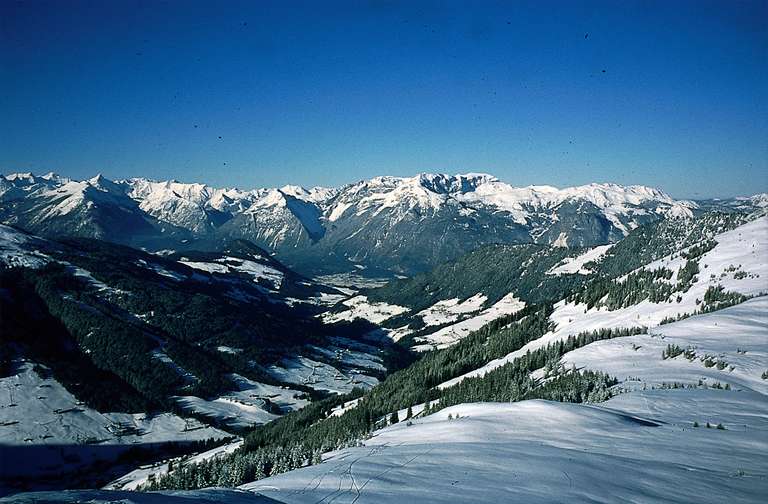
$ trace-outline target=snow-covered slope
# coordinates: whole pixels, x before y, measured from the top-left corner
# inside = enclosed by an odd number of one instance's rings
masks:
[[[40,239],[11,227],[0,224],[0,263],[10,267],[27,267],[36,268],[45,264],[51,260],[48,256],[39,250]]]
[[[726,292],[736,292],[748,296],[768,295],[768,217],[762,217],[735,229],[715,236],[716,246],[698,258],[700,272],[694,279],[688,291],[675,294],[681,300],[673,299],[667,302],[653,303],[647,299],[637,304],[611,311],[606,307],[588,307],[581,303],[562,301],[556,304],[551,319],[555,325],[555,329],[506,356],[490,362],[478,369],[444,383],[440,387],[449,387],[469,376],[480,376],[509,362],[529,351],[583,332],[603,328],[628,328],[642,326],[652,328],[671,318],[693,313],[702,308],[701,303],[710,287],[722,286]],[[663,266],[673,271],[674,275],[670,281],[674,282],[685,261],[676,253],[650,264],[642,269],[652,270]]]
[[[41,444],[46,445],[87,444],[129,444],[141,441],[145,443],[225,437],[229,434],[205,425],[193,419],[185,419],[166,413],[157,415],[117,413],[100,413],[86,406],[78,400],[53,378],[43,378],[34,369],[35,363],[23,362],[16,375],[0,378],[0,401],[2,405],[2,428],[0,432],[0,444],[7,445]],[[36,461],[44,465],[53,465],[53,459]]]
[[[422,502],[429,503],[540,502],[640,502],[681,503],[760,502],[768,490],[768,461],[759,455],[768,451],[768,387],[758,384],[757,372],[768,365],[768,322],[764,297],[723,310],[666,325],[655,336],[638,336],[594,343],[566,355],[565,363],[607,370],[621,379],[619,387],[624,392],[599,405],[559,403],[537,400],[508,404],[494,403],[462,404],[378,430],[360,446],[327,453],[322,463],[243,485],[240,495],[216,488],[188,496],[192,502],[228,498],[257,499],[263,496],[284,503],[357,503]],[[719,355],[736,345],[740,351],[727,355],[737,370],[698,367],[696,372],[684,358],[664,360],[659,353],[663,346],[652,341],[663,336],[670,342],[690,345]],[[39,494],[65,503],[87,498],[99,502],[122,497],[126,494],[93,492],[86,494]],[[140,503],[164,494],[131,493],[131,501]],[[656,345],[649,353],[634,348],[639,345]],[[621,345],[607,351],[614,359],[605,358],[607,345]],[[689,386],[672,389],[674,382]],[[34,497],[21,495],[14,502]]]
[[[233,441],[191,456],[184,456],[166,460],[153,464],[146,465],[120,477],[103,487],[110,490],[135,490],[141,485],[145,484],[152,474],[155,476],[167,473],[170,467],[178,463],[195,464],[212,459],[224,456],[231,453],[241,447],[243,443],[243,439],[238,439]]]
[[[376,432],[362,447],[346,449],[330,454],[324,463],[247,484],[243,487],[287,503],[314,503],[331,499],[337,503],[390,503],[413,502],[435,503],[536,502],[600,502],[719,503],[727,496],[728,502],[757,503],[768,490],[768,461],[757,455],[768,449],[768,402],[763,394],[713,390],[680,391],[654,390],[620,396],[599,406],[532,401],[509,404],[482,403],[454,406],[408,424],[400,423]],[[704,422],[724,424],[725,430],[707,429]],[[692,428],[695,420],[701,424],[701,428]]]
[[[43,502],[50,503],[131,504],[212,504],[216,503],[237,504],[280,504],[275,500],[250,492],[233,489],[206,489],[194,491],[173,491],[149,493],[139,493],[127,491],[92,490],[74,490],[62,492],[40,492],[32,494],[20,494],[6,498],[0,498],[0,502],[35,504]]]
[[[592,271],[585,267],[586,264],[600,259],[613,245],[609,244],[595,247],[584,253],[576,257],[571,257],[567,258],[559,265],[550,269],[547,273],[552,275],[573,274],[579,274],[586,275]]]
[[[230,434],[206,425],[194,419],[180,417],[170,413],[151,414],[141,413],[136,414],[99,412],[79,401],[55,379],[41,376],[34,362],[22,362],[14,375],[0,378],[0,490],[8,483],[15,480],[19,484],[30,479],[43,485],[47,478],[56,481],[69,475],[78,477],[73,481],[87,481],[87,475],[106,471],[132,447],[151,447],[160,443],[202,440],[213,438],[228,438]]]
[[[736,503],[759,503],[768,490],[768,461],[758,455],[768,448],[768,401],[760,393],[713,390],[650,390],[621,395],[599,406],[532,401],[509,404],[484,403],[455,406],[409,424],[400,423],[376,432],[362,447],[350,448],[329,454],[323,463],[244,485],[239,493],[216,488],[185,495],[189,502],[259,502],[264,496],[286,504],[327,502],[342,503],[451,503],[524,502],[528,503],[587,502],[721,503],[724,499]],[[105,502],[109,499],[142,503],[165,497],[169,494],[93,492],[36,495],[40,498],[51,498],[51,502]],[[33,494],[11,498],[10,502],[26,502]],[[723,424],[724,430],[704,428],[705,423]]]
[[[339,312],[330,312],[323,315],[324,322],[331,323],[342,321],[351,321],[359,318],[367,320],[375,324],[380,323],[396,315],[408,312],[407,308],[395,305],[390,305],[386,303],[372,303],[368,301],[366,297],[362,295],[358,295],[345,300],[341,304],[343,307]]]
[[[654,328],[647,334],[596,342],[566,354],[562,360],[566,368],[573,366],[606,372],[623,381],[625,387],[634,388],[669,385],[675,383],[689,385],[701,382],[711,385],[715,383],[728,384],[734,388],[756,391],[768,396],[768,381],[761,375],[768,370],[768,296],[761,296],[738,305]],[[663,353],[670,344],[691,352],[690,357],[682,354],[672,358],[664,358]]]
[[[488,308],[481,311],[482,301],[482,294],[466,300],[460,305],[453,305],[452,309],[462,305],[463,311],[459,313],[465,317],[458,317],[455,310],[447,315],[436,315],[434,306],[429,309],[425,322],[429,319],[434,325],[443,325],[438,330],[424,336],[415,337],[415,341],[419,343],[412,348],[417,351],[424,351],[445,348],[455,343],[490,322],[505,315],[509,315],[517,312],[525,307],[525,302],[516,298],[514,294],[509,294]],[[409,334],[401,329],[395,332],[396,338]],[[472,299],[479,299],[481,303],[468,306],[466,306]]]
[[[599,405],[568,404],[537,400],[508,404],[460,404],[423,417],[421,405],[412,405],[416,417],[376,431],[360,445],[324,454],[324,462],[246,484],[237,495],[214,489],[187,496],[193,501],[198,498],[260,499],[256,492],[283,503],[322,502],[598,502],[758,502],[768,491],[768,463],[760,455],[768,450],[768,260],[768,217],[761,217],[734,229],[676,251],[635,271],[634,276],[664,268],[671,273],[653,280],[680,287],[662,301],[630,301],[613,310],[600,300],[588,306],[573,295],[555,305],[551,330],[516,351],[439,385],[443,390],[469,377],[481,376],[534,350],[582,332],[598,329],[645,326],[649,333],[594,342],[563,355],[562,369],[605,371],[619,380],[613,399]],[[306,346],[308,352],[266,368],[273,378],[343,393],[353,382],[372,387],[377,379],[354,370],[381,371],[382,361],[361,342],[355,346],[331,339],[327,347]],[[440,328],[421,342],[442,347],[487,322],[525,306],[511,293],[486,310],[486,296],[480,292],[473,296],[441,300],[415,312],[426,327]],[[342,321],[364,316],[377,322],[397,321],[411,310],[397,305],[371,302],[364,294],[350,299],[329,316]],[[193,408],[235,408],[249,414],[253,395],[276,394],[274,402],[298,400],[289,389],[254,390],[261,385],[246,379],[239,394],[191,404]],[[585,276],[584,265],[606,254],[606,246],[544,267],[551,278]],[[706,294],[716,287],[751,298],[731,307],[705,313],[697,312],[718,307]],[[150,472],[167,472],[167,465],[134,473],[121,480],[128,487],[145,480]],[[100,493],[57,495],[63,500],[122,498],[123,494]],[[438,208],[442,202],[416,188],[418,204]],[[364,405],[363,399],[338,405],[331,415],[335,417]],[[425,179],[433,189],[459,191],[449,180]],[[132,493],[136,502],[165,495]],[[531,374],[537,381],[549,380],[542,367]],[[695,262],[699,272],[686,278],[686,269]],[[632,275],[603,280],[614,286]],[[241,349],[221,345],[221,352],[237,354]],[[476,187],[491,183],[480,177]],[[389,204],[374,198],[370,205]],[[228,451],[227,447],[199,459]],[[475,182],[465,181],[470,193]],[[353,210],[350,205],[336,219]],[[669,356],[670,348],[681,352]]]
[[[762,374],[768,371],[768,297],[762,296],[732,307],[653,328],[650,334],[599,341],[566,354],[562,361],[565,368],[600,370],[618,378],[620,394],[600,405],[566,404],[535,400],[511,404],[463,404],[376,431],[363,447],[349,448],[327,454],[323,463],[248,484],[241,488],[257,491],[286,503],[302,503],[330,499],[336,502],[522,502],[722,502],[759,502],[768,490],[768,463],[760,454],[768,450],[768,383]],[[661,355],[668,344],[694,349],[697,356],[689,360],[683,355],[666,359]],[[726,365],[707,365],[705,356]],[[748,236],[749,228],[740,231]]]

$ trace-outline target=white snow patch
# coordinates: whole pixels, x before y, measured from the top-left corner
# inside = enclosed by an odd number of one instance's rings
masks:
[[[492,306],[475,316],[440,329],[434,333],[416,338],[416,342],[420,343],[412,348],[417,351],[425,351],[437,348],[445,348],[457,342],[465,337],[472,332],[480,328],[491,321],[503,316],[515,313],[525,307],[525,302],[521,301],[512,293],[505,296]]]
[[[461,301],[457,298],[439,301],[430,307],[416,314],[421,317],[427,326],[436,325],[440,325],[455,321],[463,315],[476,312],[480,310],[487,299],[484,294],[480,293]]]
[[[547,274],[552,275],[575,274],[587,275],[592,272],[584,266],[585,264],[597,260],[605,254],[614,244],[607,245],[597,246],[578,256],[565,258],[560,264],[550,269]]]
[[[344,301],[343,303],[348,309],[340,312],[332,313],[324,313],[322,316],[323,321],[327,323],[334,323],[342,321],[351,321],[359,318],[367,320],[374,324],[378,324],[394,316],[407,312],[408,308],[396,305],[391,305],[383,302],[375,303],[369,302],[366,296],[359,295]]]

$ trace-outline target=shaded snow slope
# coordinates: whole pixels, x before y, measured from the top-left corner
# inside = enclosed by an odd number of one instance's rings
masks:
[[[169,413],[154,414],[102,413],[88,407],[74,397],[57,380],[41,377],[33,368],[33,362],[23,362],[14,376],[0,378],[0,493],[8,485],[17,485],[31,478],[35,485],[44,488],[49,479],[55,488],[62,477],[69,477],[68,484],[87,484],[94,475],[111,470],[120,456],[131,448],[140,446],[149,448],[172,441],[190,441],[230,437],[228,433],[208,426],[194,419],[185,418]]]
[[[141,485],[145,484],[152,473],[156,476],[167,473],[168,471],[170,460],[166,460],[155,464],[151,464],[138,468],[123,476],[111,482],[103,488],[106,490],[134,490]],[[243,444],[242,438],[237,440],[191,456],[177,457],[172,460],[174,464],[182,463],[189,464],[195,464],[215,458],[221,457],[233,452]]]
[[[239,389],[228,392],[222,396],[211,399],[206,399],[195,396],[179,396],[174,398],[183,411],[192,412],[213,419],[228,427],[242,429],[264,424],[277,418],[282,414],[299,409],[307,405],[309,401],[305,397],[304,393],[284,387],[265,384],[237,376],[236,381]]]
[[[205,425],[194,419],[186,419],[167,413],[157,415],[118,413],[101,413],[86,406],[75,398],[55,379],[41,377],[33,368],[33,363],[27,362],[21,364],[16,375],[0,378],[0,418],[3,424],[0,428],[0,444],[12,445],[41,444],[55,445],[64,444],[104,443],[129,444],[139,441],[146,443],[179,440],[192,440],[229,436],[229,434]]]
[[[5,502],[21,504],[54,503],[77,503],[110,504],[118,503],[125,504],[189,504],[196,503],[200,504],[213,503],[242,504],[280,504],[272,499],[249,492],[232,489],[206,489],[194,491],[172,491],[148,493],[140,493],[125,491],[93,490],[75,490],[63,492],[43,492],[24,494],[20,494],[0,500],[0,502]]]
[[[0,263],[4,264],[10,267],[21,267],[38,268],[51,261],[51,258],[37,249],[36,244],[42,241],[40,239],[22,232],[12,227],[0,224]]]

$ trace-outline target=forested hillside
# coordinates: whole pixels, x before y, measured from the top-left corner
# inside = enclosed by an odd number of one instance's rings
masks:
[[[313,316],[320,308],[314,297],[340,295],[332,288],[304,279],[247,242],[235,242],[220,253],[188,253],[183,257],[163,257],[102,241],[82,238],[57,241],[30,241],[34,248],[25,249],[27,237],[6,227],[4,232],[22,244],[4,249],[0,283],[5,294],[2,298],[3,340],[17,345],[12,348],[4,345],[3,368],[9,373],[12,360],[20,355],[49,366],[53,375],[83,401],[96,408],[132,412],[154,410],[178,410],[177,395],[212,399],[244,386],[240,377],[271,386],[283,383],[271,370],[285,359],[305,355],[338,374],[367,373],[372,377],[383,377],[387,367],[409,361],[404,352],[382,341],[362,342],[362,337],[371,326],[353,322],[328,326]],[[293,393],[317,398],[324,394],[299,381],[290,384]],[[259,399],[259,407],[278,414],[286,412],[266,399]],[[365,363],[362,348],[373,353]],[[219,422],[217,416],[204,416],[208,421]],[[352,351],[357,361],[345,356]]]

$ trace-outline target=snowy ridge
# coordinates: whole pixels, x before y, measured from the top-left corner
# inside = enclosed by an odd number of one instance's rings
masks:
[[[681,302],[652,303],[647,299],[635,305],[611,311],[604,307],[587,309],[586,305],[562,301],[556,304],[551,319],[555,324],[554,330],[529,343],[519,350],[488,363],[483,367],[440,384],[441,388],[450,387],[467,377],[481,376],[533,350],[582,332],[603,328],[628,328],[640,326],[651,328],[658,326],[665,319],[693,313],[700,308],[700,303],[709,287],[721,286],[727,291],[737,292],[749,296],[768,295],[768,263],[765,259],[768,248],[768,217],[762,217],[732,230],[716,236],[717,245],[698,259],[701,271],[687,292],[679,293]],[[661,266],[673,269],[675,276],[683,264],[669,256],[644,268],[651,269]],[[746,276],[738,275],[739,271],[745,272]],[[738,269],[731,268],[738,265]]]
[[[653,328],[649,334],[596,342],[566,354],[562,360],[566,368],[574,367],[604,371],[624,381],[626,387],[657,386],[672,383],[696,384],[701,380],[711,385],[715,383],[728,384],[734,388],[752,390],[768,396],[768,381],[761,377],[768,364],[768,296],[762,296],[731,307]],[[694,357],[688,358],[684,355],[665,359],[662,355],[668,345],[675,345],[695,353]],[[708,366],[706,362],[708,357],[713,364]]]
[[[447,175],[422,173],[414,177],[380,177],[343,187],[334,200],[327,214],[330,221],[336,221],[352,207],[358,216],[366,214],[376,215],[388,208],[398,208],[399,219],[415,208],[434,212],[443,206],[458,202],[470,206],[485,206],[497,211],[508,212],[517,224],[527,224],[530,214],[545,209],[550,209],[570,200],[586,201],[605,211],[609,219],[635,211],[642,205],[653,203],[659,214],[680,217],[691,217],[695,203],[687,201],[676,201],[660,190],[644,186],[622,186],[615,184],[592,184],[561,189],[551,186],[531,186],[519,188],[505,183],[490,175],[480,174]]]

